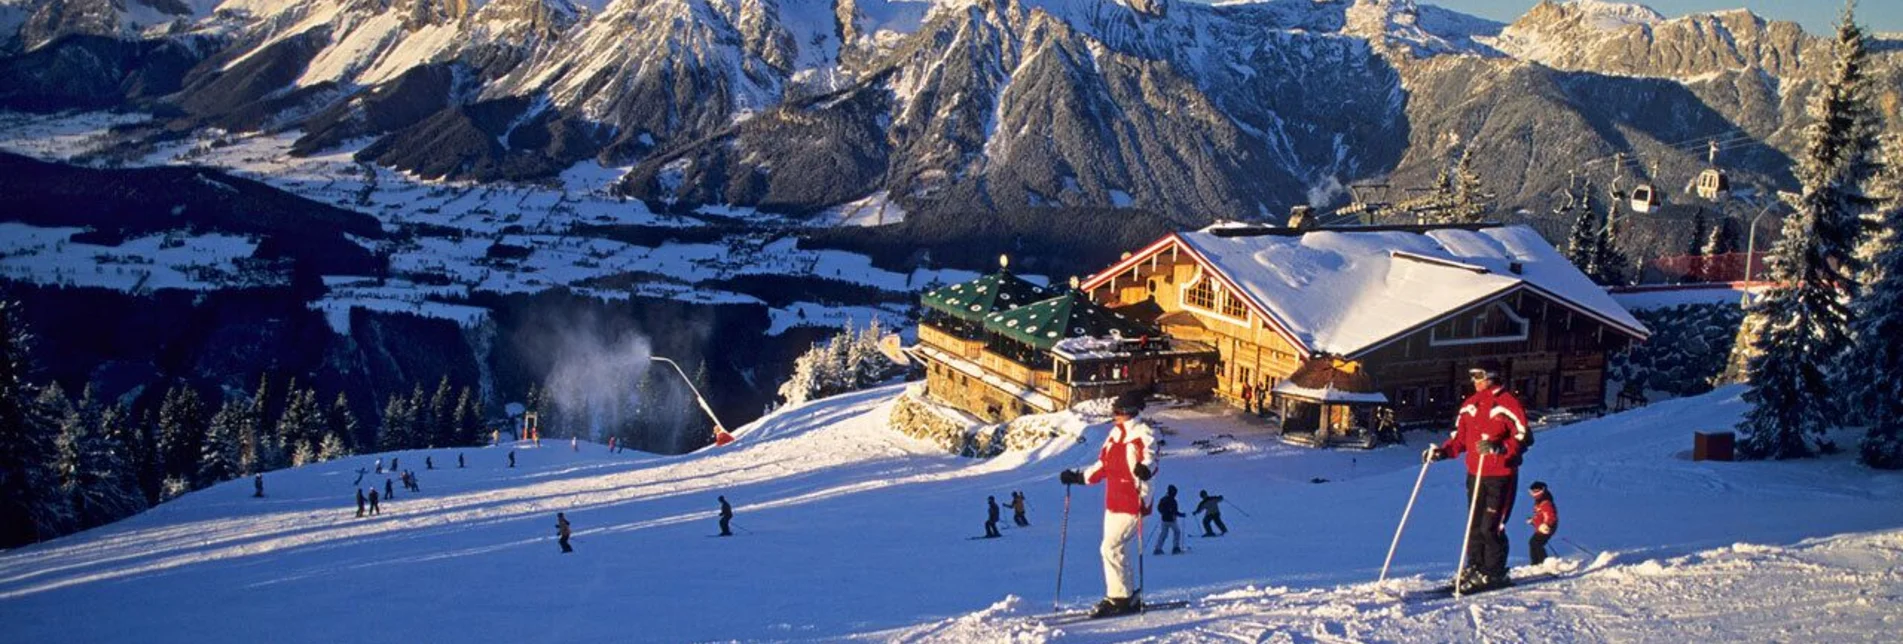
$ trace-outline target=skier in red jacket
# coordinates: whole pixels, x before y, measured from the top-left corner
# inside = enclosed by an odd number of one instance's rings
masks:
[[[1141,530],[1140,515],[1148,513],[1149,479],[1154,475],[1157,454],[1154,433],[1148,425],[1137,418],[1144,406],[1144,395],[1139,392],[1127,392],[1113,402],[1114,425],[1100,450],[1098,461],[1085,471],[1065,470],[1059,480],[1066,485],[1106,483],[1104,534],[1101,546],[1107,596],[1093,609],[1092,616],[1100,617],[1141,612],[1142,603],[1132,578],[1129,550],[1132,541]]]
[[[1530,488],[1530,493],[1535,500],[1534,515],[1526,521],[1533,526],[1534,532],[1529,541],[1529,551],[1532,565],[1540,565],[1547,557],[1546,546],[1556,532],[1558,521],[1556,509],[1552,495],[1544,481],[1535,481]]]
[[[1465,553],[1466,565],[1455,583],[1462,593],[1473,592],[1511,585],[1506,564],[1508,553],[1506,522],[1513,505],[1522,448],[1528,440],[1528,425],[1522,405],[1503,384],[1502,370],[1498,361],[1486,360],[1469,371],[1477,391],[1464,401],[1457,417],[1457,427],[1450,439],[1440,446],[1428,448],[1423,457],[1431,461],[1465,455],[1468,500],[1473,503]]]

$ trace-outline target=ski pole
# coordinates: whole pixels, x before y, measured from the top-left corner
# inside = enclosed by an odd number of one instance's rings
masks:
[[[1384,582],[1394,555],[1398,547],[1398,543],[1420,491],[1431,460],[1424,460],[1420,471],[1401,518],[1379,576],[1378,582]]]
[[[1471,538],[1474,526],[1477,521],[1480,494],[1483,487],[1480,472],[1483,472],[1487,454],[1482,451],[1477,458],[1475,472],[1471,478],[1473,489],[1472,500],[1470,506],[1469,521],[1464,531],[1463,543],[1455,578],[1454,597],[1461,597],[1460,576],[1466,569],[1470,553]]]
[[[1137,516],[1137,537],[1139,541],[1139,549],[1138,553],[1139,565],[1139,578],[1137,586],[1132,595],[1139,596],[1144,586],[1145,577],[1144,572],[1144,564],[1147,547],[1144,538],[1143,512],[1140,507]]]
[[[1067,483],[1064,487],[1065,489],[1064,503],[1060,528],[1060,543],[1059,566],[1057,573],[1056,593],[1053,605],[1053,611],[1061,610],[1061,592],[1065,558],[1065,550],[1067,543],[1067,531],[1071,494],[1071,485]]]
[[[1229,501],[1228,504],[1246,517],[1253,518],[1253,516],[1245,510],[1238,505],[1231,501]]]
[[[1566,543],[1570,546],[1581,551],[1581,552],[1597,558],[1601,554],[1599,553],[1585,548],[1565,537],[1559,537],[1560,540]]]

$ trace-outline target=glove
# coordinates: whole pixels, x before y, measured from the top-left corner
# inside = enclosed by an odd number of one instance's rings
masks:
[[[1480,451],[1486,454],[1495,455],[1503,454],[1505,450],[1499,443],[1484,440],[1477,443],[1476,448]]]
[[[1430,446],[1423,452],[1422,457],[1423,463],[1429,463],[1442,460],[1443,456],[1439,447]]]
[[[1074,470],[1065,470],[1060,473],[1059,478],[1061,483],[1065,485],[1080,485],[1085,483],[1084,477],[1081,473]]]
[[[1134,475],[1140,480],[1147,481],[1151,479],[1153,475],[1153,471],[1145,464],[1140,463],[1134,466],[1133,471]]]

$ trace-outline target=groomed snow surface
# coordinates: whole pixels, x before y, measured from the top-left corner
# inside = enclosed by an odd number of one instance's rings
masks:
[[[1212,407],[1157,411],[1167,439],[1157,484],[1176,484],[1189,509],[1201,488],[1227,496],[1228,537],[1187,539],[1188,554],[1147,557],[1146,597],[1192,600],[1188,609],[1054,627],[1031,620],[1053,602],[1063,492],[1055,472],[1087,462],[1104,431],[1099,419],[1061,417],[1057,424],[1085,436],[983,462],[944,455],[884,427],[897,386],[786,409],[740,430],[737,444],[683,456],[613,455],[597,444],[513,445],[520,467],[505,468],[508,446],[461,450],[470,468],[455,469],[456,449],[384,454],[415,470],[431,454],[438,469],[418,472],[422,494],[398,493],[379,518],[355,519],[351,481],[377,457],[364,456],[268,474],[264,500],[243,479],[196,492],[115,525],[0,554],[0,617],[6,641],[536,642],[742,640],[1006,641],[1671,641],[1893,641],[1903,618],[1903,475],[1865,470],[1843,454],[1797,463],[1699,463],[1688,460],[1692,432],[1728,426],[1744,408],[1738,387],[1541,432],[1521,481],[1547,480],[1559,503],[1562,536],[1604,554],[1567,553],[1549,568],[1572,572],[1560,579],[1457,600],[1398,603],[1372,584],[1415,476],[1424,433],[1410,434],[1413,445],[1372,451],[1316,451],[1281,445],[1258,423]],[[1391,589],[1424,588],[1444,580],[1456,565],[1463,501],[1457,463],[1432,465],[1398,554]],[[1064,601],[1082,605],[1100,594],[1101,487],[1089,487],[1072,497]],[[980,540],[987,494],[1005,499],[1013,489],[1028,494],[1031,528],[1006,528],[1002,539]],[[738,536],[713,539],[716,494],[734,502]],[[1511,526],[1515,566],[1524,566],[1529,503],[1522,497]],[[560,555],[552,533],[557,510],[574,522],[576,552]]]

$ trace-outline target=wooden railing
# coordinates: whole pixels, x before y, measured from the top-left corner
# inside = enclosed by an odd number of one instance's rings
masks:
[[[918,329],[920,343],[940,349],[969,360],[977,360],[983,350],[984,340],[974,340],[962,338],[931,325],[921,324]]]

